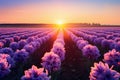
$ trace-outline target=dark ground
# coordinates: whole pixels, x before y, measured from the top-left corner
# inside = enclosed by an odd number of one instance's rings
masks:
[[[64,35],[65,45],[66,54],[65,59],[62,63],[62,70],[59,76],[59,79],[57,80],[89,80],[89,76],[90,68],[92,65],[92,61],[89,60],[82,56],[82,52],[79,50],[75,44],[68,35],[68,33],[67,35],[65,31]]]

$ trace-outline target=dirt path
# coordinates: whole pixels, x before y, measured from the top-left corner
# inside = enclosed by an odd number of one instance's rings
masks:
[[[59,77],[59,80],[89,80],[89,76],[90,68],[91,65],[89,61],[87,60],[89,59],[84,58],[82,55],[81,51],[77,48],[75,44],[68,35],[68,33],[67,35],[65,31],[64,36],[65,43],[66,55],[65,59],[62,63],[62,69],[61,73]]]

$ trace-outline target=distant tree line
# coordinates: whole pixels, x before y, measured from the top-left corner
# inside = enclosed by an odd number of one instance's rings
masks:
[[[27,27],[25,28],[29,27],[27,28],[33,28],[38,27],[36,28],[43,27],[55,27],[58,25],[54,24],[0,24],[0,27],[18,27],[16,28],[23,27]],[[69,23],[65,24],[65,26],[70,27],[120,27],[120,25],[103,25],[99,23]]]

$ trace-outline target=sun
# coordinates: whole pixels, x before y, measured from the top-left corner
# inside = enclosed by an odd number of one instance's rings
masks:
[[[57,27],[58,28],[63,29],[64,27],[64,23],[66,23],[62,20],[58,20],[56,21]]]
[[[62,20],[58,20],[57,23],[59,25],[63,25],[64,24]]]

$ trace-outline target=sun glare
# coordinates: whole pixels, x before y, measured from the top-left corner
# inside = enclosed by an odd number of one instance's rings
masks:
[[[57,23],[58,25],[62,25],[63,23],[63,21],[62,20],[58,20]]]
[[[58,28],[62,28],[60,29],[64,28],[64,21],[62,20],[57,20],[56,23]]]

